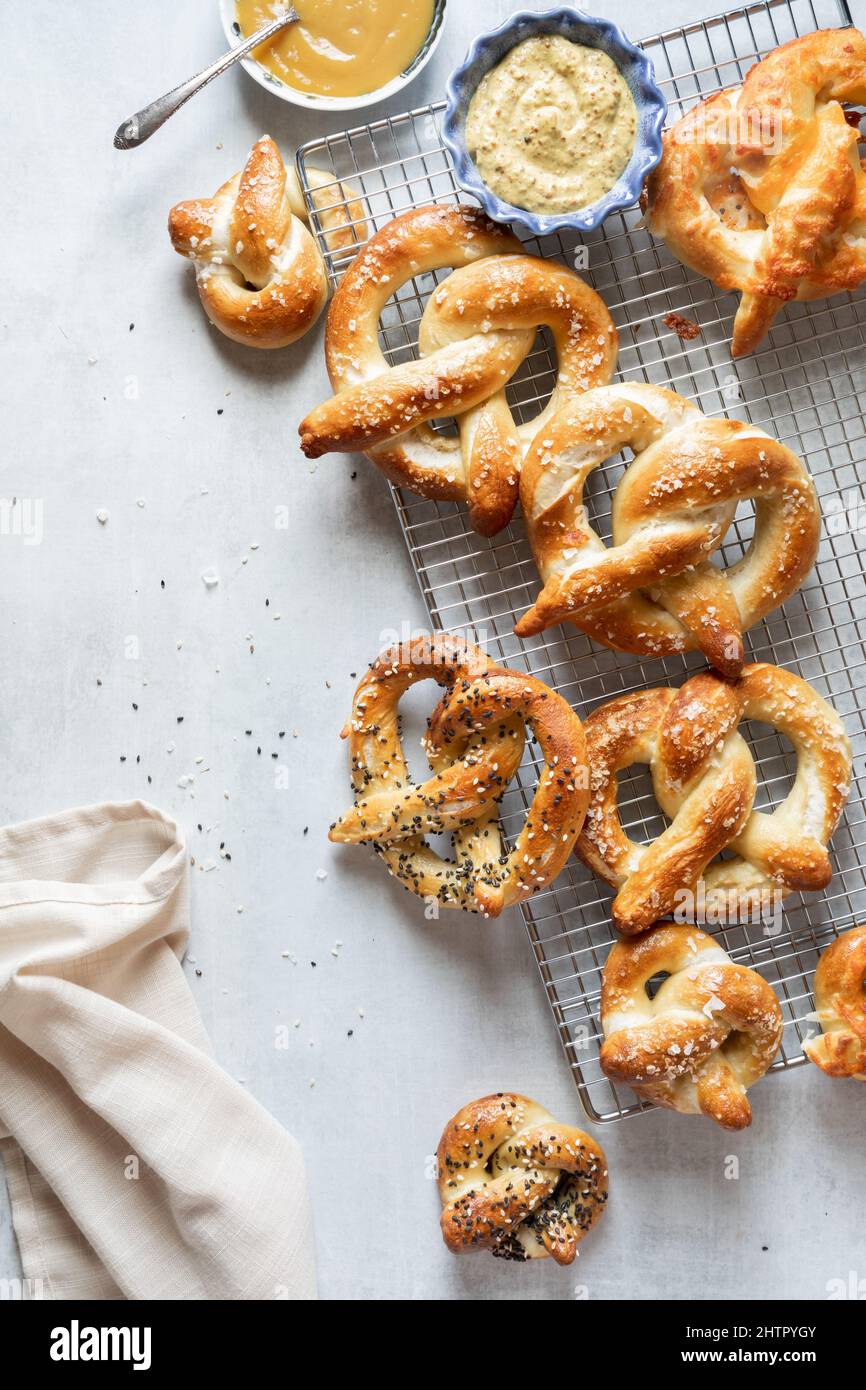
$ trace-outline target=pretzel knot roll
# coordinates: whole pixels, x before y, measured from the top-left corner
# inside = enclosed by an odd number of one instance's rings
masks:
[[[606,646],[647,655],[666,655],[698,647],[712,665],[731,676],[743,668],[743,633],[796,590],[815,561],[820,538],[820,512],[811,477],[795,454],[760,430],[737,421],[709,419],[680,396],[655,386],[630,383],[593,389],[567,404],[535,437],[524,462],[519,489],[529,537],[544,586],[533,607],[516,624],[515,633],[526,637],[567,619]],[[583,492],[586,479],[603,461],[627,446],[636,454],[617,487],[612,506],[613,545],[608,549],[586,519]],[[755,535],[744,557],[727,571],[718,569],[708,557],[721,546],[741,500],[755,499]]]
[[[561,1266],[574,1262],[578,1244],[602,1215],[608,1194],[608,1169],[602,1148],[588,1135],[576,1127],[559,1124],[541,1105],[517,1093],[497,1093],[469,1103],[447,1123],[437,1150],[439,1192],[443,1207],[440,1226],[447,1247],[455,1254],[471,1248],[489,1248],[494,1256],[517,1260],[552,1257]]]
[[[722,947],[696,928],[663,924],[635,939],[614,944],[603,970],[601,1021],[605,1040],[599,1057],[605,1074],[613,1080],[627,1082],[637,1093],[656,1104],[688,1114],[702,1113],[728,1130],[748,1128],[753,1115],[745,1091],[766,1073],[780,1048],[783,1026],[781,1008],[772,987],[752,969],[733,963]],[[646,988],[654,976],[666,975],[652,999]]]
[[[567,861],[583,823],[589,796],[585,743],[581,723],[568,704],[538,680],[495,665],[477,648],[456,637],[439,633],[418,638],[382,653],[357,688],[351,717],[341,734],[349,740],[355,805],[330,828],[330,840],[345,843],[371,843],[395,878],[416,895],[489,917],[498,916],[507,905],[524,900],[553,880]],[[398,723],[398,703],[407,689],[424,679],[434,679],[446,692],[430,719],[424,745],[433,775],[420,786],[413,782],[403,754]],[[498,820],[498,803],[522,760],[526,727],[535,736],[544,762],[535,795],[513,851],[504,852]],[[453,832],[455,862],[446,861],[423,839],[426,833]]]
[[[820,1036],[807,1040],[803,1047],[806,1056],[830,1076],[851,1078],[866,1082],[866,927],[862,926],[845,932],[822,953],[815,976],[814,988],[818,1019],[823,1031]]]
[[[230,339],[258,348],[280,348],[304,335],[320,315],[327,298],[327,281],[321,255],[306,225],[307,213],[295,169],[287,169],[273,139],[264,135],[253,147],[244,169],[221,187],[213,198],[181,202],[170,210],[168,228],[176,252],[194,261],[198,294],[209,320]],[[313,196],[331,251],[347,250],[365,235],[364,215],[347,187],[343,188],[319,171],[312,171]]]
[[[842,104],[866,102],[866,40],[857,29],[817,31],[782,45],[751,69],[741,87],[718,93],[697,105],[664,135],[663,158],[649,178],[645,201],[648,225],[683,263],[712,280],[724,290],[739,289],[742,298],[734,322],[732,354],[738,357],[757,348],[783,304],[855,289],[866,277],[866,177],[858,152],[858,130],[847,121]]]
[[[523,255],[521,242],[472,208],[430,207],[407,212],[384,227],[357,257],[334,296],[327,320],[326,359],[334,397],[312,411],[300,425],[301,447],[309,458],[335,451],[362,450],[393,482],[427,497],[468,502],[472,527],[490,536],[506,526],[516,506],[521,460],[534,432],[561,405],[588,388],[610,381],[616,361],[618,335],[602,299],[576,275],[558,264]],[[388,300],[413,278],[446,268],[455,270],[429,298],[419,328],[420,360],[389,366],[378,344],[378,322]],[[551,329],[558,356],[558,375],[552,398],[534,424],[517,426],[505,399],[504,387],[531,351],[540,326]],[[427,422],[456,416],[460,440],[433,431]]]
[[[584,862],[618,891],[611,908],[614,925],[624,934],[636,934],[675,910],[700,915],[700,905],[724,920],[795,890],[818,890],[829,882],[832,871],[827,847],[850,791],[851,749],[837,713],[803,679],[770,664],[747,665],[738,679],[730,681],[708,672],[693,677],[678,690],[662,688],[622,696],[595,709],[584,724],[591,772],[591,802],[576,851]],[[798,759],[795,780],[786,798],[770,814],[753,809],[757,780],[752,752],[737,728],[744,719],[771,725],[792,743]],[[656,800],[671,824],[649,845],[633,842],[624,831],[617,803],[617,773],[637,763],[649,764]],[[722,862],[710,862],[725,849],[731,855]]]

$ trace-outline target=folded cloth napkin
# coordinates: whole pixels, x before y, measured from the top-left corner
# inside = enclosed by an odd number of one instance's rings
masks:
[[[59,1299],[310,1299],[316,1296],[307,1188],[300,1148],[272,1117],[216,1064],[180,963],[188,936],[188,875],[185,843],[178,827],[150,805],[136,802],[86,808],[0,830],[0,1142],[22,1262],[31,1296]]]

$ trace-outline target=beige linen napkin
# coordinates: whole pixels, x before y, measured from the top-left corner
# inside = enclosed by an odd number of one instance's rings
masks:
[[[300,1149],[275,1120],[216,1064],[180,963],[188,935],[188,876],[185,844],[177,826],[151,806],[137,802],[86,808],[0,830],[0,1142],[24,1272],[33,1295],[55,1299],[310,1299],[316,1296],[307,1189]]]

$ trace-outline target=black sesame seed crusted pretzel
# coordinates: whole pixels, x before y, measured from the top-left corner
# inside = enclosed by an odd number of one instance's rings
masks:
[[[351,717],[341,734],[349,739],[355,806],[331,827],[329,839],[345,843],[371,843],[395,876],[416,895],[492,918],[551,882],[565,864],[583,824],[589,797],[588,767],[582,724],[567,702],[535,678],[494,665],[482,651],[454,635],[425,635],[382,653],[357,688]],[[413,684],[426,679],[435,679],[446,691],[430,719],[424,746],[434,775],[420,786],[413,782],[403,754],[398,721],[399,699]],[[498,803],[522,760],[526,727],[536,738],[544,761],[535,796],[513,851],[504,852],[498,818]],[[444,860],[424,839],[426,833],[453,832],[455,861]]]
[[[543,1107],[524,1095],[505,1092],[483,1097],[464,1106],[446,1125],[437,1150],[438,1186],[443,1209],[440,1222],[444,1241],[453,1253],[484,1247],[503,1259],[521,1260],[551,1257],[562,1266],[574,1262],[578,1245],[602,1215],[608,1194],[608,1168],[603,1150],[588,1134],[573,1126],[559,1124]]]

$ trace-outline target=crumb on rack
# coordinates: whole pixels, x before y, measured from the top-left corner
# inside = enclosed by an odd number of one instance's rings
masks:
[[[676,312],[672,312],[664,316],[663,321],[667,328],[674,332],[683,341],[691,341],[700,335],[702,328],[694,321]]]

